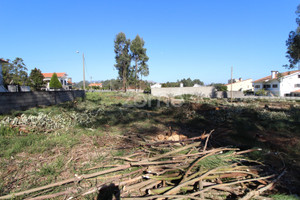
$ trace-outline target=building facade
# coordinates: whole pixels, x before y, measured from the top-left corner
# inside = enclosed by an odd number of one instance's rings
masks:
[[[253,87],[252,82],[254,80],[250,79],[243,80],[240,78],[238,79],[233,79],[231,84],[231,80],[228,81],[228,84],[224,85],[227,86],[227,90],[230,91],[231,91],[232,88],[232,91],[253,91]]]
[[[291,71],[280,73],[277,71],[271,71],[271,75],[265,77],[257,80],[253,82],[254,90],[255,93],[261,90],[264,90],[271,95],[283,97],[286,96],[290,96],[300,90],[300,70],[294,70],[296,71]]]
[[[72,89],[72,79],[68,77],[68,75],[64,72],[60,72],[62,73],[56,73],[59,81],[61,82],[62,86],[63,89],[68,90]],[[46,84],[46,90],[50,90],[50,86],[49,86],[51,78],[53,74],[54,73],[42,73],[44,77],[44,79],[43,79]]]

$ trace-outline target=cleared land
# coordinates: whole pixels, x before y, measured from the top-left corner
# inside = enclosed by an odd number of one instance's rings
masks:
[[[300,183],[300,113],[299,102],[277,102],[250,100],[246,102],[238,102],[230,103],[225,100],[200,99],[184,96],[185,101],[172,106],[169,99],[156,99],[147,95],[142,95],[118,93],[88,93],[86,99],[55,106],[40,108],[36,108],[21,112],[15,112],[10,115],[1,116],[0,139],[0,196],[6,195],[73,178],[77,175],[88,174],[105,170],[122,165],[126,165],[126,161],[115,157],[126,157],[144,150],[143,145],[169,139],[176,136],[180,139],[196,137],[214,130],[208,141],[208,149],[228,146],[237,147],[242,150],[252,148],[261,148],[262,150],[249,153],[245,158],[262,162],[268,167],[267,172],[277,174],[286,168],[286,173],[277,183],[272,193],[299,193]],[[62,191],[62,187],[57,187],[19,197],[21,199],[38,195],[53,194]],[[178,148],[171,146],[167,148],[158,149],[154,147],[147,150],[159,155]],[[124,169],[121,173],[129,173],[136,169]],[[82,198],[88,199],[96,197],[95,193]],[[282,198],[278,195],[273,198]],[[117,175],[117,172],[110,175]]]

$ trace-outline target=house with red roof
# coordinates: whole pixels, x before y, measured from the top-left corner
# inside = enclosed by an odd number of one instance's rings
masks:
[[[68,90],[72,89],[72,79],[68,77],[68,75],[64,72],[58,72],[60,73],[56,73],[59,81],[61,82],[63,89]],[[54,74],[52,73],[42,73],[44,77],[44,82],[46,82],[46,90],[50,90],[49,84],[52,76]]]
[[[102,83],[91,83],[87,86],[92,87],[97,87],[102,88]]]
[[[299,95],[300,89],[300,70],[295,70],[293,71],[289,71],[281,73],[277,71],[271,71],[271,75],[262,78],[254,81],[253,84],[254,88],[254,92],[258,92],[258,91],[263,89],[269,93],[271,95],[283,97],[286,96],[297,96],[298,93]]]

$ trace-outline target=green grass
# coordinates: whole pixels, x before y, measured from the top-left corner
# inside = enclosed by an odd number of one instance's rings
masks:
[[[292,195],[277,194],[275,195],[271,195],[270,197],[275,200],[299,200],[300,198],[296,196]]]

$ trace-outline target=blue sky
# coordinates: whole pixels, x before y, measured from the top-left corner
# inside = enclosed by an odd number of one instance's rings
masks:
[[[0,35],[1,41],[0,56],[6,59],[23,58],[25,63],[30,70],[36,67],[45,72],[67,72],[75,82],[82,80],[82,52],[84,52],[86,61],[86,79],[101,80],[116,78],[118,74],[114,67],[114,37],[121,31],[125,33],[128,38],[133,39],[138,34],[143,37],[149,58],[150,75],[146,79],[158,82],[175,81],[182,78],[197,78],[208,84],[212,82],[226,82],[230,77],[230,69],[233,65],[235,78],[250,78],[257,79],[269,75],[271,70],[287,71],[281,66],[288,63],[285,57],[286,48],[285,43],[290,31],[296,29],[295,11],[300,1],[292,0],[181,0],[116,0],[110,1],[42,0],[0,0]],[[75,53],[78,49],[80,54]]]

